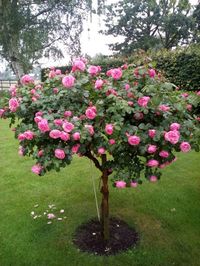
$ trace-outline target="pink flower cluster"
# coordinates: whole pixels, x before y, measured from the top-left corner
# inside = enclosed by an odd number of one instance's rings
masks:
[[[11,112],[16,112],[19,106],[20,105],[18,100],[16,99],[18,98],[11,98],[9,101],[9,108]]]
[[[91,120],[92,120],[96,117],[97,113],[96,107],[95,106],[91,106],[87,108],[85,112],[86,117]]]
[[[24,139],[28,140],[32,140],[35,136],[35,135],[32,131],[28,130],[23,133],[20,133],[18,136],[18,140],[21,141],[26,140]]]

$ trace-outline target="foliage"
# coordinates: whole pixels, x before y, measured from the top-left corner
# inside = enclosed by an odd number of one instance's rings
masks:
[[[176,1],[172,0],[168,1],[163,0],[157,1],[153,0],[149,1],[143,0],[144,1],[133,0],[135,1],[125,0],[107,6],[106,11],[106,18],[105,20],[107,28],[104,33],[108,35],[119,36],[125,37],[122,42],[109,45],[112,49],[121,53],[129,54],[134,51],[134,49],[140,48],[146,50],[150,48],[159,48],[161,47],[169,49],[180,44],[184,44],[190,42],[192,32],[195,26],[194,19],[190,14],[192,7],[188,0],[182,0]]]
[[[43,1],[39,0],[29,1],[21,1],[1,0],[0,3],[0,55],[8,61],[17,77],[18,79],[23,73],[27,73],[35,62],[43,56],[63,57],[62,52],[58,45],[58,42],[63,44],[63,46],[67,48],[70,55],[79,54],[80,52],[80,44],[79,37],[82,30],[82,21],[87,14],[88,10],[92,8],[90,0],[83,0],[79,1],[75,0],[63,0],[59,1],[55,0]]]
[[[200,90],[200,77],[197,69],[200,69],[200,49],[199,45],[194,45],[189,47],[177,49],[172,51],[162,50],[156,53],[152,53],[152,57],[155,61],[158,69],[163,71],[165,76],[173,83],[177,85],[180,89],[187,90]]]
[[[153,175],[156,180],[160,177],[160,169],[173,162],[175,158],[174,151],[190,151],[190,146],[198,151],[198,144],[195,137],[198,133],[198,124],[187,109],[187,102],[174,89],[174,85],[164,82],[161,75],[156,75],[155,69],[150,69],[146,66],[134,69],[130,66],[124,66],[125,69],[111,69],[105,74],[99,72],[100,68],[92,65],[86,70],[85,63],[81,60],[76,60],[70,74],[64,76],[54,70],[50,71],[49,78],[42,84],[34,84],[33,80],[26,74],[22,79],[22,86],[11,90],[12,97],[5,105],[2,116],[11,118],[11,124],[15,123],[17,118],[19,119],[16,127],[15,136],[20,140],[20,154],[32,156],[38,163],[32,168],[33,172],[42,175],[53,169],[57,171],[71,163],[73,154],[77,153],[81,156],[85,156],[91,159],[99,170],[108,174],[115,170],[115,180],[124,180],[126,185],[142,182],[142,172],[150,182]],[[100,164],[98,158],[103,158],[107,152],[112,156]],[[187,143],[187,149],[182,148],[183,143]]]

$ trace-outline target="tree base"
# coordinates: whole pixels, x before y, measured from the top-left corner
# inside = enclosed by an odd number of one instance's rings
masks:
[[[75,233],[73,241],[76,246],[82,251],[90,253],[97,255],[104,255],[108,256],[110,255],[114,255],[118,253],[135,247],[139,240],[139,235],[134,229],[129,226],[123,221],[116,218],[110,218],[110,240],[105,242],[102,236],[101,230],[101,226],[100,222],[96,219],[92,219],[86,223],[78,227]]]

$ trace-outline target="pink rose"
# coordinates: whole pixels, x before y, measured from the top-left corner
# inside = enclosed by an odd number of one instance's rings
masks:
[[[152,129],[150,129],[149,131],[148,129],[148,134],[150,138],[154,138],[156,134],[156,130]]]
[[[116,96],[118,95],[116,91],[115,90],[111,88],[112,89],[108,89],[106,92],[106,96],[108,96],[112,94]]]
[[[72,112],[70,111],[65,111],[64,114],[65,117],[71,117],[72,116]]]
[[[126,186],[126,182],[122,181],[116,181],[115,184],[117,188],[125,188]]]
[[[18,101],[16,98],[11,98],[9,101],[9,108],[11,111],[12,112],[16,112],[16,110],[17,110],[19,106],[19,102]]]
[[[43,114],[44,113],[40,111],[36,113],[35,112],[35,116],[42,116]]]
[[[122,77],[122,70],[119,68],[114,68],[116,69],[111,69],[111,75],[113,79],[118,80]]]
[[[59,90],[58,88],[53,88],[53,92],[54,94],[58,94]]]
[[[62,73],[60,69],[56,69],[55,73],[57,74],[55,75],[61,75]]]
[[[65,132],[66,131],[68,133],[72,131],[74,129],[74,125],[72,123],[65,121],[67,122],[64,122],[62,126]]]
[[[40,131],[44,133],[50,131],[50,128],[47,120],[46,119],[42,119],[38,124],[38,127]]]
[[[77,153],[80,147],[80,144],[75,144],[77,145],[72,146],[72,153],[75,153],[73,154]]]
[[[64,141],[68,141],[70,139],[70,135],[67,133],[63,131],[61,131],[60,136],[60,138]]]
[[[87,118],[92,120],[93,119],[96,117],[96,113],[92,107],[88,107],[86,110],[85,114]]]
[[[23,85],[26,85],[34,82],[33,78],[32,77],[28,75],[25,75],[21,77],[21,80],[20,80]]]
[[[180,95],[184,98],[186,98],[190,95],[187,93],[183,93]]]
[[[62,126],[63,122],[63,120],[61,119],[55,119],[54,122],[55,125],[58,126]]]
[[[11,85],[9,91],[12,97],[16,97],[17,93],[17,89],[16,85]]]
[[[51,220],[56,218],[56,216],[52,213],[48,213],[47,216],[47,218]]]
[[[130,186],[134,188],[138,186],[138,183],[134,181],[133,180],[130,184]]]
[[[3,115],[5,111],[4,109],[0,109],[0,118],[4,116]]]
[[[105,132],[109,135],[112,135],[114,130],[114,128],[112,124],[106,124],[105,128]]]
[[[175,131],[170,131],[165,133],[164,136],[165,140],[170,142],[170,143],[174,144],[178,143],[180,136],[180,135],[179,131],[173,130]]]
[[[137,100],[139,106],[143,107],[147,107],[147,105],[150,99],[150,97],[146,96],[139,98],[138,101]]]
[[[60,138],[61,132],[60,130],[54,129],[55,130],[51,130],[49,134],[50,137],[54,139],[56,139]]]
[[[54,155],[55,153],[55,157],[59,159],[64,159],[65,158],[65,154],[64,150],[60,149],[56,149]]]
[[[157,181],[157,177],[153,175],[152,176],[151,175],[149,179],[150,181],[151,182],[156,182]]]
[[[112,69],[111,69],[107,71],[106,74],[106,75],[110,77],[111,75]]]
[[[109,142],[110,145],[113,145],[117,142],[113,139],[110,139]]]
[[[139,144],[140,142],[140,137],[139,137],[135,135],[131,136],[128,136],[128,143],[131,145],[135,146]]]
[[[48,75],[49,78],[54,78],[56,76],[56,72],[53,70],[51,70]]]
[[[63,86],[67,88],[69,88],[73,87],[75,82],[75,78],[71,75],[70,75],[63,77],[62,82]]]
[[[18,140],[21,141],[25,140],[26,138],[24,134],[22,133],[18,135]]]
[[[180,128],[180,124],[176,123],[173,123],[170,125],[170,130],[172,131],[181,129]]]
[[[197,95],[200,96],[200,91],[199,92],[198,90]]]
[[[152,167],[156,167],[160,164],[159,163],[158,161],[154,159],[150,159],[147,163],[147,166]]]
[[[42,121],[40,120],[44,119],[40,116],[36,116],[34,119],[35,123],[38,123]]]
[[[180,148],[182,152],[186,153],[190,151],[191,149],[191,147],[189,143],[187,142],[183,142],[180,144]]]
[[[44,155],[44,151],[43,150],[39,150],[37,155],[39,156],[37,157],[42,157]]]
[[[85,127],[89,132],[91,136],[94,135],[94,129],[92,125],[85,125]]]
[[[166,112],[170,110],[170,107],[166,105],[160,105],[159,108],[160,111]]]
[[[88,68],[88,73],[93,76],[97,74],[98,74],[99,70],[99,68],[100,67],[96,66],[93,65]]]
[[[134,118],[137,120],[142,120],[144,118],[144,114],[141,112],[137,112],[134,114]]]
[[[169,152],[164,150],[163,150],[159,152],[159,156],[163,158],[168,158],[169,156]]]
[[[188,111],[192,111],[192,105],[190,104],[189,103],[186,107],[186,108]]]
[[[125,84],[125,90],[129,90],[130,89],[130,85],[129,84]]]
[[[25,131],[24,134],[25,138],[28,140],[32,140],[34,137],[34,133],[32,131],[28,130],[29,131]]]
[[[105,82],[101,79],[97,79],[95,82],[95,89],[101,89],[104,83]]]
[[[99,148],[98,149],[98,154],[103,155],[101,154],[105,154],[105,148],[101,147]]]
[[[156,71],[153,69],[149,69],[148,71],[150,78],[154,78],[156,74]]]
[[[149,145],[147,149],[147,152],[151,154],[156,152],[157,148],[157,146],[155,145]]]
[[[74,132],[72,136],[75,141],[81,140],[80,139],[81,136],[79,132],[75,132],[75,134]]]
[[[34,165],[31,169],[32,171],[32,172],[38,175],[40,174],[42,170],[42,166],[39,164]]]
[[[74,60],[72,68],[72,72],[79,71],[84,71],[86,67],[84,62],[82,60],[78,59]]]

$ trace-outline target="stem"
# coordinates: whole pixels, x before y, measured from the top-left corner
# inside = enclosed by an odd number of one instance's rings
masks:
[[[102,195],[101,210],[101,216],[102,232],[104,240],[107,241],[109,240],[109,234],[110,236],[109,227],[109,198],[108,181],[108,170],[103,168],[102,175],[101,180],[102,178],[102,184],[101,191]],[[106,162],[106,156],[104,153],[102,156],[102,167]]]

